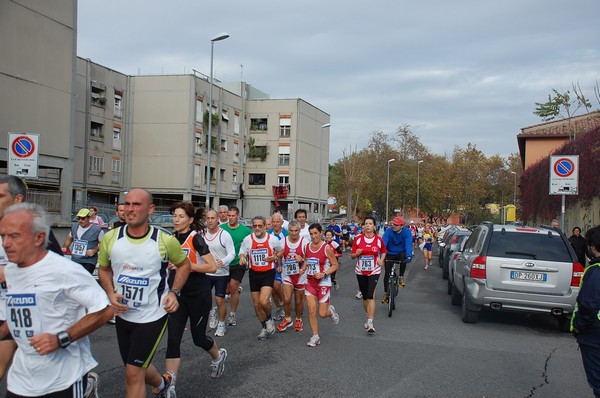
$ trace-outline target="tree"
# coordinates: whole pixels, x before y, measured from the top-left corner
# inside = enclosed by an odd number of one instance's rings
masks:
[[[571,97],[571,93],[568,89],[563,93],[558,92],[556,89],[552,89],[554,96],[548,94],[548,100],[544,103],[536,103],[536,109],[533,113],[541,118],[545,122],[554,120],[558,118],[569,120],[569,133],[574,139],[578,132],[571,128],[570,119],[583,107],[588,114],[592,107],[590,100],[586,98],[578,83],[572,83],[574,98]],[[598,84],[593,88],[596,94]]]

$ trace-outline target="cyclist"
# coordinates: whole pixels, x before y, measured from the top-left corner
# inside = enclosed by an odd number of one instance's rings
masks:
[[[387,303],[387,291],[391,268],[395,262],[400,262],[399,278],[400,288],[406,285],[404,278],[404,274],[406,269],[406,265],[412,260],[413,253],[412,238],[412,234],[410,229],[404,225],[405,221],[403,217],[398,216],[393,219],[392,224],[384,233],[383,239],[387,252],[385,264],[384,287],[384,296],[381,303]]]
[[[375,219],[371,216],[366,216],[363,225],[363,234],[356,237],[352,247],[351,258],[358,259],[356,264],[355,271],[358,283],[363,299],[363,304],[367,319],[365,326],[368,333],[374,333],[375,329],[373,325],[373,321],[375,313],[375,302],[374,293],[381,271],[381,267],[384,263],[386,256],[386,248],[381,237],[375,233]]]

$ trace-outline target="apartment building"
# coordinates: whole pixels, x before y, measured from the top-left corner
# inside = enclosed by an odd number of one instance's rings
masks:
[[[309,219],[316,219],[318,193],[322,196],[322,210],[327,204],[329,129],[321,127],[329,121],[329,114],[301,99],[270,99],[268,95],[243,82],[228,83],[214,82],[213,101],[209,104],[210,78],[198,72],[181,75],[130,76],[76,56],[76,0],[58,0],[52,4],[0,0],[0,34],[4,48],[0,63],[0,89],[5,94],[0,102],[0,173],[7,173],[8,132],[36,133],[40,135],[39,177],[28,179],[32,200],[42,204],[53,214],[53,223],[69,223],[73,209],[94,204],[109,215],[125,192],[134,187],[144,187],[152,192],[160,211],[165,211],[173,201],[185,199],[202,206],[205,202],[210,168],[210,206],[237,205],[245,216],[266,215],[277,209],[290,219],[297,207],[309,211]],[[212,120],[212,139],[208,139],[208,120]]]

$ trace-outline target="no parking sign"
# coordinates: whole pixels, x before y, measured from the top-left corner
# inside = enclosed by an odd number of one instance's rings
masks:
[[[39,134],[9,133],[8,152],[8,174],[23,177],[31,177],[36,178],[38,175],[39,139]]]
[[[554,195],[578,195],[578,155],[571,155],[569,156],[550,156],[550,175],[549,194]]]

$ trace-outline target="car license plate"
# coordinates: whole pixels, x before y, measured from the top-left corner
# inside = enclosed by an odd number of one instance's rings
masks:
[[[522,280],[537,281],[546,282],[547,280],[547,274],[543,273],[528,272],[512,271],[511,271],[510,275],[511,279],[516,280]]]

